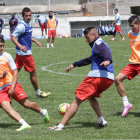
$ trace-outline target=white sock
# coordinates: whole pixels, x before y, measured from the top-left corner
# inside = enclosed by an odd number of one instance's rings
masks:
[[[125,97],[122,97],[123,105],[125,106],[129,105],[129,100],[128,102],[127,96],[123,96]]]
[[[53,43],[51,43],[51,47],[54,47]]]
[[[103,116],[99,117],[98,118],[98,122],[104,121],[104,120]]]
[[[24,119],[22,119],[18,122],[22,125],[30,125],[24,121]]]
[[[42,117],[45,117],[46,115],[46,110],[45,109],[41,109],[40,113]]]
[[[47,43],[47,47],[49,47],[49,43]]]
[[[61,128],[62,130],[64,127],[64,125],[60,123],[57,127]]]
[[[36,91],[37,95],[40,96],[41,90],[39,89],[37,90]]]
[[[112,38],[112,40],[115,40],[115,38]]]

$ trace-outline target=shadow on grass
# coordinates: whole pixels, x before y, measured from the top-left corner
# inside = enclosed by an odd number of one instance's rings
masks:
[[[84,128],[88,128],[92,127],[96,129],[102,129],[106,127],[99,127],[99,125],[97,123],[93,122],[74,122],[76,123],[73,123],[77,125],[72,127],[73,126],[70,126],[64,129],[75,128],[82,128],[80,127]]]
[[[15,126],[13,127],[18,126],[20,125],[18,124],[12,124],[0,123],[0,128],[7,128]]]
[[[128,112],[127,116],[128,115],[132,115],[136,117],[140,117],[140,112]],[[121,116],[122,112],[118,112],[113,115]]]
[[[20,124],[12,124],[0,123],[0,128],[5,128],[14,127],[18,127],[16,126],[20,127]],[[43,123],[30,123],[31,127],[33,125],[45,124]]]

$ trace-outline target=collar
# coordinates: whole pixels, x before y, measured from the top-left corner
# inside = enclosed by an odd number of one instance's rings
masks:
[[[99,35],[97,38],[90,43],[89,44],[90,48],[91,46],[91,49],[96,40],[100,38]]]

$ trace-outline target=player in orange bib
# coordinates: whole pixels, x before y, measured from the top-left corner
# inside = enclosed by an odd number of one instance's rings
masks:
[[[20,131],[31,128],[31,126],[26,122],[22,118],[19,113],[14,110],[11,105],[11,101],[10,99],[11,97],[24,107],[32,110],[38,113],[42,116],[45,123],[47,123],[49,122],[49,118],[48,113],[46,109],[42,109],[34,102],[30,102],[27,97],[27,96],[20,85],[17,81],[18,77],[18,72],[14,61],[11,55],[10,54],[3,51],[5,42],[2,36],[0,36],[0,107],[12,118],[21,124],[21,127],[15,131]]]
[[[121,70],[119,74],[117,75],[115,79],[115,83],[119,93],[122,98],[123,104],[124,105],[123,112],[121,116],[123,117],[127,115],[128,111],[132,108],[133,105],[130,103],[129,102],[126,95],[124,85],[123,87],[122,81],[126,79],[132,80],[130,79],[132,79],[137,75],[139,74],[140,76],[140,24],[139,17],[137,16],[131,16],[128,20],[130,28],[131,28],[131,32],[130,30],[128,34],[130,41],[131,55],[129,59],[129,60],[131,63],[129,64]]]
[[[52,36],[51,47],[54,47],[54,43],[56,35],[56,29],[58,24],[58,20],[53,16],[53,12],[51,10],[49,13],[49,18],[48,16],[46,23],[47,21],[48,35],[47,44],[47,48],[49,48],[50,37],[51,38]]]

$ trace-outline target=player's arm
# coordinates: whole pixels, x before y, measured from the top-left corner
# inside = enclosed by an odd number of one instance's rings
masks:
[[[14,61],[11,55],[10,54],[6,54],[7,59],[8,57],[8,62],[11,70],[13,74],[13,77],[12,84],[8,92],[10,95],[14,94],[14,90],[17,82],[18,76],[18,72]]]
[[[35,39],[33,38],[32,37],[32,42],[36,43],[39,47],[40,49],[41,47],[41,43]]]
[[[72,68],[77,67],[79,67],[91,64],[92,60],[91,62],[91,55],[90,57],[83,59],[80,60],[75,62],[68,67],[65,71],[65,72],[69,72]]]
[[[13,75],[13,79],[12,84],[8,92],[11,96],[12,95],[14,94],[14,90],[17,82],[18,77],[18,73],[17,69],[13,69],[15,70],[12,70]]]
[[[96,45],[94,49],[94,53],[98,55],[99,57],[103,58],[103,62],[99,65],[106,67],[111,63],[112,63],[112,56],[111,52],[107,46],[105,44],[101,43],[100,45]]]
[[[25,28],[24,25],[20,24],[21,25],[18,25],[13,33],[10,38],[14,44],[20,48],[20,50],[23,50],[21,51],[26,52],[27,51],[27,47],[25,46],[23,46],[18,42],[17,37],[18,37],[25,32]]]

